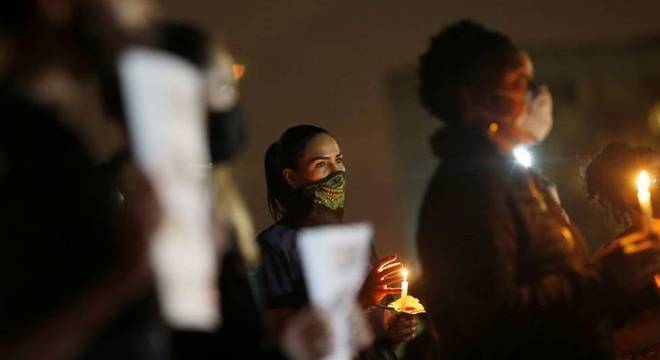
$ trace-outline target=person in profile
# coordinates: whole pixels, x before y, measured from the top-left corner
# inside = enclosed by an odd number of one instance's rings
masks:
[[[598,306],[601,289],[597,271],[589,264],[586,247],[578,230],[567,218],[546,180],[530,167],[524,156],[525,147],[542,142],[550,131],[552,124],[551,96],[548,89],[535,83],[531,58],[505,35],[470,21],[460,21],[445,28],[432,38],[430,46],[420,59],[419,75],[420,79],[419,96],[424,107],[445,126],[431,137],[433,153],[441,160],[426,190],[419,219],[417,242],[424,278],[425,303],[437,338],[432,343],[431,356],[449,359],[592,359],[607,358],[611,355],[607,331],[603,332]]]

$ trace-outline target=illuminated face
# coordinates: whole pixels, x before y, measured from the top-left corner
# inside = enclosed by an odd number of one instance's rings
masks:
[[[338,171],[347,171],[343,159],[343,155],[339,146],[334,138],[327,134],[320,134],[313,137],[306,147],[303,157],[299,160],[297,170],[285,169],[283,172],[285,178],[291,187],[296,188],[312,184],[327,177],[329,175]]]
[[[516,57],[512,60],[513,64],[504,69],[493,64],[485,64],[476,71],[480,71],[479,80],[474,84],[463,88],[460,94],[462,121],[467,124],[480,124],[487,125],[493,122],[502,125],[514,125],[516,119],[525,109],[529,87],[533,73],[533,69],[530,57],[520,50]]]
[[[525,110],[527,103],[527,97],[533,75],[533,65],[530,58],[526,53],[521,51],[519,56],[521,61],[519,65],[503,72],[498,80],[498,84],[493,92],[491,96],[486,97],[486,101],[485,107],[489,113],[490,119],[485,119],[488,121],[496,121],[500,123],[512,125],[517,117]]]
[[[503,75],[501,85],[497,92],[497,94],[509,100],[509,107],[506,122],[512,121],[524,110],[527,103],[527,96],[533,74],[533,65],[527,53],[521,52],[521,56],[523,60],[520,66],[514,69],[507,71]]]

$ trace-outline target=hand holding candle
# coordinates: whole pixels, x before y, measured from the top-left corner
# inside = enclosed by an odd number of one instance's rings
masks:
[[[637,196],[642,216],[642,226],[643,230],[646,234],[655,233],[655,230],[653,224],[653,211],[650,192],[651,178],[646,170],[641,170],[637,178]],[[654,276],[654,282],[656,289],[660,289],[660,274],[656,273]]]

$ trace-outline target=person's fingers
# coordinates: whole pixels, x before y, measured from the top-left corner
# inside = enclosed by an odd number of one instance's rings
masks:
[[[332,334],[326,314],[322,310],[311,308],[313,309],[305,309],[295,315],[288,325],[284,332],[283,341],[283,347],[288,355],[294,359],[320,359],[329,354],[332,348]]]
[[[392,288],[384,285],[382,286],[378,286],[376,291],[382,294],[386,294],[384,295],[391,294],[399,294],[402,292],[401,288]]]
[[[416,331],[416,328],[405,328],[400,331],[400,335],[404,338],[408,338],[415,335]]]
[[[319,310],[314,308],[315,309],[310,309],[309,314],[306,319],[307,319],[305,326],[306,331],[313,335],[317,337],[321,337],[328,338],[330,335],[330,328],[328,322],[328,320],[323,312]]]
[[[414,325],[409,325],[405,326],[402,326],[400,330],[402,332],[400,333],[409,334],[413,334],[417,331],[417,327]]]
[[[403,264],[399,262],[396,262],[385,268],[381,269],[378,273],[380,277],[397,276],[403,276],[401,272],[402,268],[403,268]]]
[[[390,326],[394,327],[398,329],[402,329],[413,328],[417,326],[417,321],[415,316],[410,314],[403,313],[399,313],[390,321]]]
[[[396,336],[401,339],[408,339],[414,337],[417,332],[417,325],[416,320],[406,317],[402,317],[397,320],[397,324],[394,325],[394,331],[396,332]]]
[[[397,264],[394,262],[398,259],[396,255],[391,255],[382,259],[377,263],[375,267],[377,270],[379,272],[391,266]]]
[[[620,245],[624,246],[635,243],[636,242],[644,240],[648,237],[648,233],[642,231],[638,231],[624,236],[619,239]]]
[[[414,320],[409,319],[405,318],[403,318],[398,321],[398,326],[402,328],[410,328],[415,326],[416,325]]]
[[[405,335],[403,341],[409,341],[415,338],[416,336],[416,332],[415,332]]]
[[[390,321],[397,326],[399,326],[402,324],[409,323],[411,320],[407,313],[398,313],[393,317],[394,318]]]
[[[403,277],[399,275],[393,275],[395,276],[387,277],[383,277],[379,279],[378,280],[378,284],[381,285],[387,285],[398,284],[402,282],[403,281]]]

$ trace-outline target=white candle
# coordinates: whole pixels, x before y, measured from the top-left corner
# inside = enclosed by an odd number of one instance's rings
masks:
[[[639,174],[637,178],[637,195],[640,207],[642,213],[643,229],[648,232],[652,231],[652,225],[653,211],[651,203],[650,187],[651,181],[649,174],[646,170],[642,170]]]
[[[401,288],[402,290],[400,299],[400,303],[401,309],[405,309],[406,307],[407,298],[408,294],[408,283],[407,279],[408,275],[408,271],[404,268],[405,269],[402,269],[403,280],[401,284]]]

